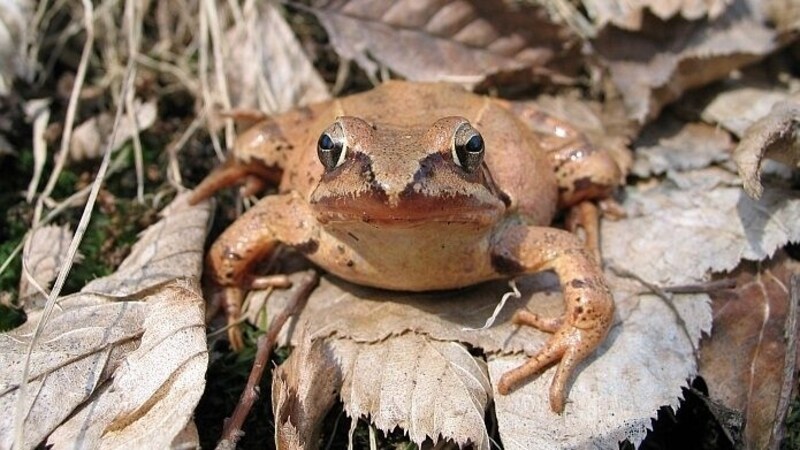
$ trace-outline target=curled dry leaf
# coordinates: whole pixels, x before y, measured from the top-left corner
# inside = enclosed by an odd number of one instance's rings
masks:
[[[609,68],[613,83],[622,95],[631,118],[643,122],[654,118],[663,107],[681,96],[685,91],[725,77],[734,69],[754,61],[766,55],[776,48],[776,33],[760,22],[744,0],[734,0],[721,16],[711,21],[696,21],[674,20],[664,22],[649,16],[641,32],[635,33],[607,27],[595,41],[596,49]]]
[[[293,107],[326,100],[330,97],[327,87],[307,56],[291,29],[272,2],[264,2],[255,9],[246,11],[242,22],[238,22],[228,33],[228,51],[225,58],[225,68],[229,86],[232,106],[240,108],[255,108],[272,113],[283,112]]]
[[[635,31],[642,29],[643,17],[646,12],[650,12],[655,16],[664,21],[678,16],[688,20],[694,20],[701,19],[706,17],[713,20],[721,15],[733,0],[637,0],[633,1],[627,0],[584,0],[583,4],[594,21],[596,28],[601,29],[609,23],[623,29]]]
[[[188,208],[185,196],[181,196],[166,210],[164,219],[146,230],[119,272],[93,282],[79,293],[61,298],[31,355],[31,367],[26,394],[23,448],[33,448],[50,434],[50,443],[57,448],[124,446],[166,448],[187,425],[203,389],[207,355],[204,320],[204,305],[198,282],[201,268],[206,224],[211,213],[208,203]],[[5,411],[13,411],[20,392],[19,383],[29,341],[40,318],[39,312],[30,315],[27,324],[0,336],[0,366],[7,368],[0,373],[0,407]],[[0,449],[12,446],[14,414],[8,413],[0,417]]]
[[[35,229],[26,241],[22,254],[23,264],[36,284],[47,290],[55,278],[66,256],[68,246],[72,239],[72,232],[65,226],[54,226],[50,225]],[[44,305],[40,303],[44,298],[35,286],[24,273],[20,280],[19,297],[23,303],[30,307],[37,308]]]
[[[471,85],[479,83],[487,75],[500,72],[543,67],[570,45],[566,30],[558,27],[548,21],[543,9],[517,5],[513,8],[501,0],[475,2],[463,0],[405,0],[393,2],[375,2],[367,0],[332,0],[319,2],[312,10],[330,35],[331,42],[339,55],[348,60],[355,60],[368,74],[375,75],[379,63],[410,80],[423,81],[448,81]]]
[[[111,135],[114,120],[113,115],[106,113],[101,114],[86,121],[76,127],[72,135],[69,148],[70,156],[73,161],[79,161],[100,157],[106,141]],[[153,125],[158,114],[156,101],[152,100],[145,103],[137,102],[135,115],[136,123],[132,123],[128,115],[123,116],[116,134],[116,140],[111,146],[112,151],[117,150],[138,132],[145,130]]]
[[[748,128],[735,151],[733,158],[736,163],[746,191],[752,198],[759,198],[763,190],[761,179],[762,165],[765,158],[776,160],[795,168],[800,168],[800,95],[795,95],[792,99],[775,104],[769,114]]]
[[[744,435],[746,448],[778,448],[781,439],[782,427],[792,390],[796,383],[796,344],[798,340],[798,305],[791,305],[791,276],[800,277],[800,264],[780,252],[775,258],[762,264],[744,263],[732,275],[737,281],[737,288],[713,294],[714,333],[702,342],[700,356],[700,373],[707,381],[711,398],[722,401],[725,406],[746,414]]]

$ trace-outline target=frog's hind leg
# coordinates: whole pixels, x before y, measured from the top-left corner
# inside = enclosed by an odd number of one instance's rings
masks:
[[[553,334],[539,352],[523,365],[504,374],[498,384],[498,392],[506,394],[523,381],[547,366],[558,361],[558,368],[551,384],[549,398],[552,411],[563,412],[568,382],[579,363],[591,354],[603,342],[613,320],[614,310],[613,298],[594,256],[575,235],[565,231],[551,228],[518,225],[506,229],[492,247],[492,261],[499,275],[512,275],[553,270],[559,278],[565,304],[565,313],[559,318],[544,318],[525,310],[518,311],[513,318],[514,323],[533,327]]]

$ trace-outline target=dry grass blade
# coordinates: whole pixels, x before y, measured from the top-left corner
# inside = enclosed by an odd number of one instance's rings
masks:
[[[133,130],[132,136],[133,140],[135,168],[137,183],[137,198],[140,203],[144,203],[144,173],[142,149],[139,133],[140,128],[137,122],[137,111],[134,104],[135,91],[130,89],[124,99],[129,122],[132,124]],[[134,1],[125,1],[125,15],[128,31],[128,59],[134,63],[128,65],[131,72],[130,77],[135,79],[136,75],[136,62],[139,51],[141,36],[141,28],[142,20],[137,9],[138,2]]]

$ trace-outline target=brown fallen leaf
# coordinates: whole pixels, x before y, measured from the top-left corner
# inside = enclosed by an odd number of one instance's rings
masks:
[[[33,279],[32,283],[26,275],[21,276],[19,291],[20,304],[26,308],[37,308],[43,306],[43,297],[33,283],[36,283],[45,290],[49,289],[50,285],[55,278],[58,270],[61,266],[67,253],[67,248],[72,238],[72,232],[65,226],[44,226],[35,230],[27,240],[23,250],[23,264],[27,269]]]
[[[747,448],[778,448],[783,431],[782,426],[792,389],[797,384],[796,359],[796,346],[798,339],[797,304],[791,307],[790,296],[791,276],[800,277],[800,263],[789,258],[783,253],[779,253],[773,259],[759,264],[744,263],[731,274],[737,281],[737,288],[713,293],[714,333],[702,341],[700,349],[700,373],[707,381],[710,396],[729,408],[745,413],[745,444]]]
[[[583,4],[594,21],[596,29],[600,29],[610,23],[620,28],[633,31],[642,29],[643,19],[644,14],[648,12],[664,21],[677,16],[689,20],[698,20],[706,17],[713,20],[721,15],[733,0],[591,0],[584,0]]]
[[[664,106],[680,97],[687,90],[704,85],[727,76],[732,70],[762,58],[776,48],[776,33],[761,22],[744,0],[734,0],[720,16],[711,21],[661,20],[648,16],[640,32],[630,32],[609,27],[603,30],[594,43],[598,53],[608,67],[614,84],[622,95],[631,118],[644,123],[655,118]]]
[[[542,67],[573,45],[566,29],[553,25],[546,17],[544,9],[519,4],[511,6],[500,0],[475,2],[464,0],[405,0],[393,2],[375,2],[367,0],[333,0],[317,2],[311,9],[328,32],[331,42],[339,55],[347,60],[355,60],[361,68],[374,77],[381,64],[409,80],[424,81],[448,81],[473,86],[483,80],[485,76],[498,72]]]
[[[167,447],[187,425],[203,389],[207,357],[203,301],[199,283],[206,224],[211,214],[208,202],[189,208],[185,195],[177,198],[165,211],[165,218],[145,231],[118,272],[88,284],[81,292],[61,298],[32,354],[26,394],[23,448],[33,448],[48,436],[55,447],[144,446]],[[0,373],[0,409],[13,412],[20,391],[19,384],[30,337],[42,314],[35,310],[24,325],[0,336]],[[14,413],[0,416],[0,448],[10,448],[13,440]]]
[[[271,113],[280,113],[294,107],[327,100],[330,96],[327,86],[314,67],[287,23],[273,3],[263,2],[258,5],[248,4],[252,9],[245,10],[243,21],[235,24],[228,32],[227,51],[225,58],[225,69],[230,91],[232,106],[239,108],[254,108]]]
[[[746,191],[752,198],[759,198],[764,190],[761,181],[762,165],[765,159],[775,160],[795,168],[800,168],[800,94],[796,94],[791,99],[775,104],[769,114],[749,127],[742,138],[734,153],[733,158],[738,167],[739,173]]]

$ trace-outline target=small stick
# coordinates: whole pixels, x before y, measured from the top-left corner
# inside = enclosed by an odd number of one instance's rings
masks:
[[[668,286],[661,288],[666,292],[680,294],[705,293],[714,292],[720,290],[732,289],[736,287],[736,279],[726,278],[703,283],[682,285]]]
[[[241,395],[238,403],[231,417],[225,421],[222,436],[217,445],[217,449],[235,448],[236,444],[242,435],[241,428],[253,405],[258,396],[258,388],[273,347],[275,346],[279,333],[288,318],[300,311],[314,288],[319,283],[319,274],[311,269],[302,280],[298,283],[300,287],[287,306],[271,323],[266,334],[258,339],[256,356],[247,383]]]

